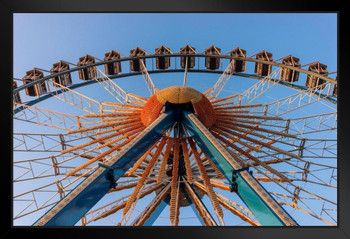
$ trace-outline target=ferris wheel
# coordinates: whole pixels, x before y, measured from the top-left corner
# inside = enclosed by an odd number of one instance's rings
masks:
[[[302,65],[299,58],[290,55],[273,60],[273,54],[264,50],[247,57],[247,51],[237,47],[223,55],[221,49],[213,45],[200,52],[190,45],[183,46],[177,54],[162,44],[152,55],[137,46],[128,57],[113,50],[105,54],[103,59],[88,55],[80,57],[77,64],[62,60],[54,64],[50,70],[35,68],[26,72],[22,79],[13,80],[13,225],[56,226],[124,225],[135,226],[167,225],[240,226],[272,226],[337,225],[337,85],[336,72],[328,72],[327,65],[317,62]],[[179,79],[163,87],[157,87],[153,78],[171,75]],[[195,74],[215,79],[194,81]],[[132,83],[129,92],[122,87],[122,81]]]

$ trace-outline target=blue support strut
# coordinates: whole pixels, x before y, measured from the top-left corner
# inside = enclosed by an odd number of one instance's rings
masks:
[[[165,207],[169,204],[171,197],[169,192],[167,195],[157,207],[147,220],[144,222],[143,226],[152,226],[159,216],[163,211]],[[190,198],[187,194],[185,187],[181,187],[181,190],[185,198],[189,204],[199,220],[202,226],[205,226],[205,224],[202,217],[199,214],[194,204]],[[212,217],[209,212],[206,208],[204,204],[202,202],[202,205],[206,210],[210,216],[211,217],[210,220],[216,224],[214,219]],[[193,190],[195,192],[192,186],[190,185],[189,185]],[[201,201],[198,196],[199,195],[195,195],[198,197],[199,201]]]
[[[206,225],[203,219],[200,214],[195,205],[192,201],[188,194],[189,192],[188,190],[190,189],[193,193],[197,200],[200,205],[197,206],[201,207],[206,213],[206,219],[210,224],[211,222],[211,226],[217,226],[217,224],[207,208],[198,195],[192,185],[187,182],[185,182],[184,185],[184,187],[182,187],[182,192],[192,208],[193,211],[196,215],[202,226],[204,226]]]
[[[184,111],[183,114],[183,120],[187,130],[194,135],[193,137],[202,149],[208,156],[227,179],[232,186],[232,188],[252,212],[259,222],[264,226],[297,226],[298,224],[294,220],[275,200],[254,177],[250,174],[246,168],[242,170],[241,166],[232,156],[215,138],[209,131],[197,118],[193,113]]]
[[[100,164],[98,168],[88,177],[83,181],[32,225],[36,226],[73,226],[112,188],[116,186],[116,182],[149,148],[161,138],[165,131],[170,128],[174,121],[174,111],[168,111],[162,114],[150,125],[136,137],[124,148],[115,155],[110,158],[105,164]]]
[[[167,195],[164,200],[160,203],[151,215],[145,222],[143,225],[144,226],[152,226],[154,222],[158,219],[159,216],[163,211],[169,203],[170,201],[170,194],[167,194]]]

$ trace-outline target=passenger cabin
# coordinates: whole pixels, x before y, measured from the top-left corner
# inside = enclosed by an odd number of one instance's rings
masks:
[[[241,60],[231,59],[230,62],[232,62],[231,65],[231,70],[233,70],[233,72],[245,72],[246,66],[246,62]],[[246,56],[246,51],[238,47],[229,52],[230,56],[233,57],[245,58]]]
[[[21,99],[19,93],[15,93],[17,94],[14,94],[14,99],[13,97],[14,102],[19,103],[21,103]],[[17,84],[14,80],[13,83],[13,90],[17,88]]]
[[[52,78],[52,80],[53,84],[57,83],[64,86],[68,86],[72,84],[72,80],[71,75],[70,73],[66,73],[59,76]],[[55,63],[54,62],[53,67],[50,71],[51,74],[55,74],[60,72],[69,70],[70,69],[69,64],[63,61],[59,61],[61,62]]]
[[[338,95],[337,86],[337,84],[334,84],[333,93],[331,94],[335,97],[339,96]]]
[[[146,63],[145,58],[142,59],[140,59],[130,60],[130,70],[133,71],[141,71],[141,60],[146,68]],[[138,47],[130,51],[130,57],[135,57],[144,56],[146,55],[146,51]]]
[[[318,77],[317,76],[307,75],[306,82],[306,86],[310,87],[308,88],[313,88],[318,87],[318,89],[324,89],[325,87],[325,80]],[[324,76],[328,76],[327,65],[319,63],[319,61],[309,64],[308,70]]]
[[[38,83],[26,88],[25,91],[28,96],[39,96],[42,94],[47,92],[46,83],[44,82],[40,82],[42,83]],[[36,80],[38,80],[44,77],[43,72],[38,70],[34,68],[33,70],[27,71],[25,76],[21,79],[23,80],[23,84],[27,84]]]
[[[122,71],[121,62],[119,61],[115,61],[117,62],[107,63],[109,64],[104,64],[105,72],[108,75],[116,75]],[[122,58],[121,57],[121,54],[113,50],[112,51],[105,53],[104,61],[109,61]]]
[[[272,65],[264,64],[265,63],[260,63],[256,62],[255,66],[255,70],[254,72],[258,74],[256,75],[263,76],[267,76],[271,74]],[[270,62],[274,61],[273,60],[272,57],[272,53],[267,52],[264,50],[256,54],[256,59],[265,61]]]
[[[84,80],[91,80],[95,78],[97,76],[96,71],[96,66],[92,66],[90,67],[89,67],[78,70],[79,75],[79,79]],[[95,57],[88,55],[84,56],[79,58],[78,67],[93,64],[95,63]]]
[[[220,66],[220,58],[212,57],[205,57],[205,65],[207,69],[214,70],[218,69]],[[221,49],[213,45],[205,49],[205,51],[204,51],[206,55],[221,55]]]
[[[294,82],[298,81],[299,76],[299,72],[286,68],[281,68],[281,79],[288,82]],[[291,55],[287,56],[282,58],[282,64],[284,65],[300,68],[301,66],[299,59],[300,58],[294,57]]]
[[[170,66],[170,57],[160,56],[158,57],[156,57],[156,68],[161,70],[168,69]],[[171,50],[163,45],[155,49],[155,55],[163,55],[172,54]]]
[[[335,84],[334,85],[333,91],[332,94],[335,98],[336,97],[338,96],[337,84],[338,84],[338,76],[336,76],[336,79],[337,83]]]
[[[187,58],[187,67],[189,68],[193,68],[195,65],[195,58],[194,56],[190,56],[192,57],[180,57],[181,67],[184,68],[185,68],[186,62],[186,58]],[[182,54],[196,54],[195,48],[194,48],[189,45],[185,45],[187,46],[181,47],[179,53]]]

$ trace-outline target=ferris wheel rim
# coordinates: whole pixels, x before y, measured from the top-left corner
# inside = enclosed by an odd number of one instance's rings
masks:
[[[169,58],[178,57],[188,57],[211,58],[228,59],[245,61],[265,64],[278,67],[285,68],[303,73],[306,73],[317,77],[323,79],[332,83],[337,84],[336,80],[324,75],[309,71],[296,67],[286,65],[279,63],[250,58],[242,57],[236,57],[224,55],[219,55],[197,54],[181,54],[178,53],[174,54],[156,54],[150,55],[131,57],[118,58],[116,59],[105,61],[101,61],[93,63],[86,65],[80,66],[56,73],[52,74],[32,82],[28,83],[13,90],[13,93],[17,93],[22,90],[26,88],[53,78],[65,74],[95,66],[98,66],[111,63],[127,61],[133,60],[137,60],[151,58],[151,59],[159,57],[171,57]]]
[[[198,62],[200,58],[208,58],[209,56],[205,54],[156,54],[143,56],[119,58],[112,60],[96,62],[88,65],[80,66],[46,76],[37,80],[22,85],[12,90],[14,96],[20,92],[30,87],[50,80],[56,77],[91,67],[103,65],[118,62],[146,59],[148,58],[152,59],[159,57],[198,57]],[[325,80],[331,84],[337,84],[337,81],[326,76],[310,71],[274,62],[266,61],[250,58],[235,57],[223,55],[210,55],[210,58],[214,58],[236,60],[259,63],[278,67],[281,69],[289,69],[297,72],[315,76],[321,79]],[[298,91],[303,91],[319,97],[334,104],[337,104],[337,97],[330,97],[333,95],[329,94],[317,93],[317,88],[314,92],[309,87],[296,84],[281,80],[275,82],[280,85],[294,89]],[[180,73],[182,72],[201,73],[222,74],[226,71],[215,69],[217,70],[200,69],[198,64],[198,69],[191,68],[189,69],[180,68],[176,69],[169,69],[147,70],[147,73],[151,74],[166,73]],[[39,95],[36,99],[24,102],[24,105],[31,106],[63,92],[59,90],[50,92],[47,92],[47,94]],[[108,78],[113,79],[142,75],[142,71],[131,71],[127,73],[119,73],[115,75],[109,75]],[[66,87],[70,89],[75,89],[97,83],[100,79],[92,79],[90,80],[85,80],[81,83],[76,83]],[[232,72],[231,75],[246,78],[250,78],[260,80],[262,80],[266,77],[255,74],[251,74],[243,72]],[[18,107],[13,110],[13,115],[24,109],[23,107]]]

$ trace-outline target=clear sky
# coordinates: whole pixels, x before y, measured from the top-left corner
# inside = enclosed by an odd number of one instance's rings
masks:
[[[130,54],[130,50],[138,46],[152,54],[157,47],[164,45],[170,48],[174,52],[178,52],[181,47],[188,44],[196,48],[197,52],[201,52],[206,48],[212,45],[219,47],[223,55],[238,46],[246,50],[248,57],[262,50],[273,53],[273,58],[276,59],[290,54],[299,58],[302,65],[316,61],[326,64],[329,72],[337,71],[337,15],[324,13],[262,14],[204,14],[200,13],[190,14],[173,13],[169,14],[114,14],[110,13],[106,14],[99,13],[91,14],[15,14],[14,15],[13,48],[13,76],[20,79],[24,76],[25,72],[35,67],[50,70],[53,63],[63,60],[77,64],[79,57],[89,54],[103,60],[105,53],[113,49],[127,56]],[[219,76],[214,75],[197,82],[198,76],[189,77],[188,81],[195,87],[201,87],[213,85]],[[120,82],[127,91],[137,93],[139,86],[126,79]],[[155,85],[161,88],[168,84],[172,84],[169,77],[164,83],[161,76],[154,76]],[[94,87],[89,92],[101,97],[106,97],[96,92]],[[20,124],[14,131],[21,132]],[[182,74],[177,81],[182,82]]]
[[[52,63],[62,59],[76,63],[79,57],[88,54],[102,58],[104,53],[114,49],[128,56],[130,50],[138,46],[151,53],[158,47],[163,44],[169,47],[173,52],[178,52],[179,48],[187,44],[194,46],[198,51],[202,51],[207,47],[213,44],[221,48],[223,53],[227,52],[238,46],[246,50],[248,56],[261,50],[265,50],[273,53],[275,58],[291,54],[300,58],[303,65],[318,60],[328,65],[331,70],[335,71],[337,62],[337,31],[336,14],[325,14],[321,13],[309,14],[303,13],[293,14],[176,14],[80,14],[14,14],[14,76],[20,78],[24,76],[26,70],[36,67],[51,69]]]

